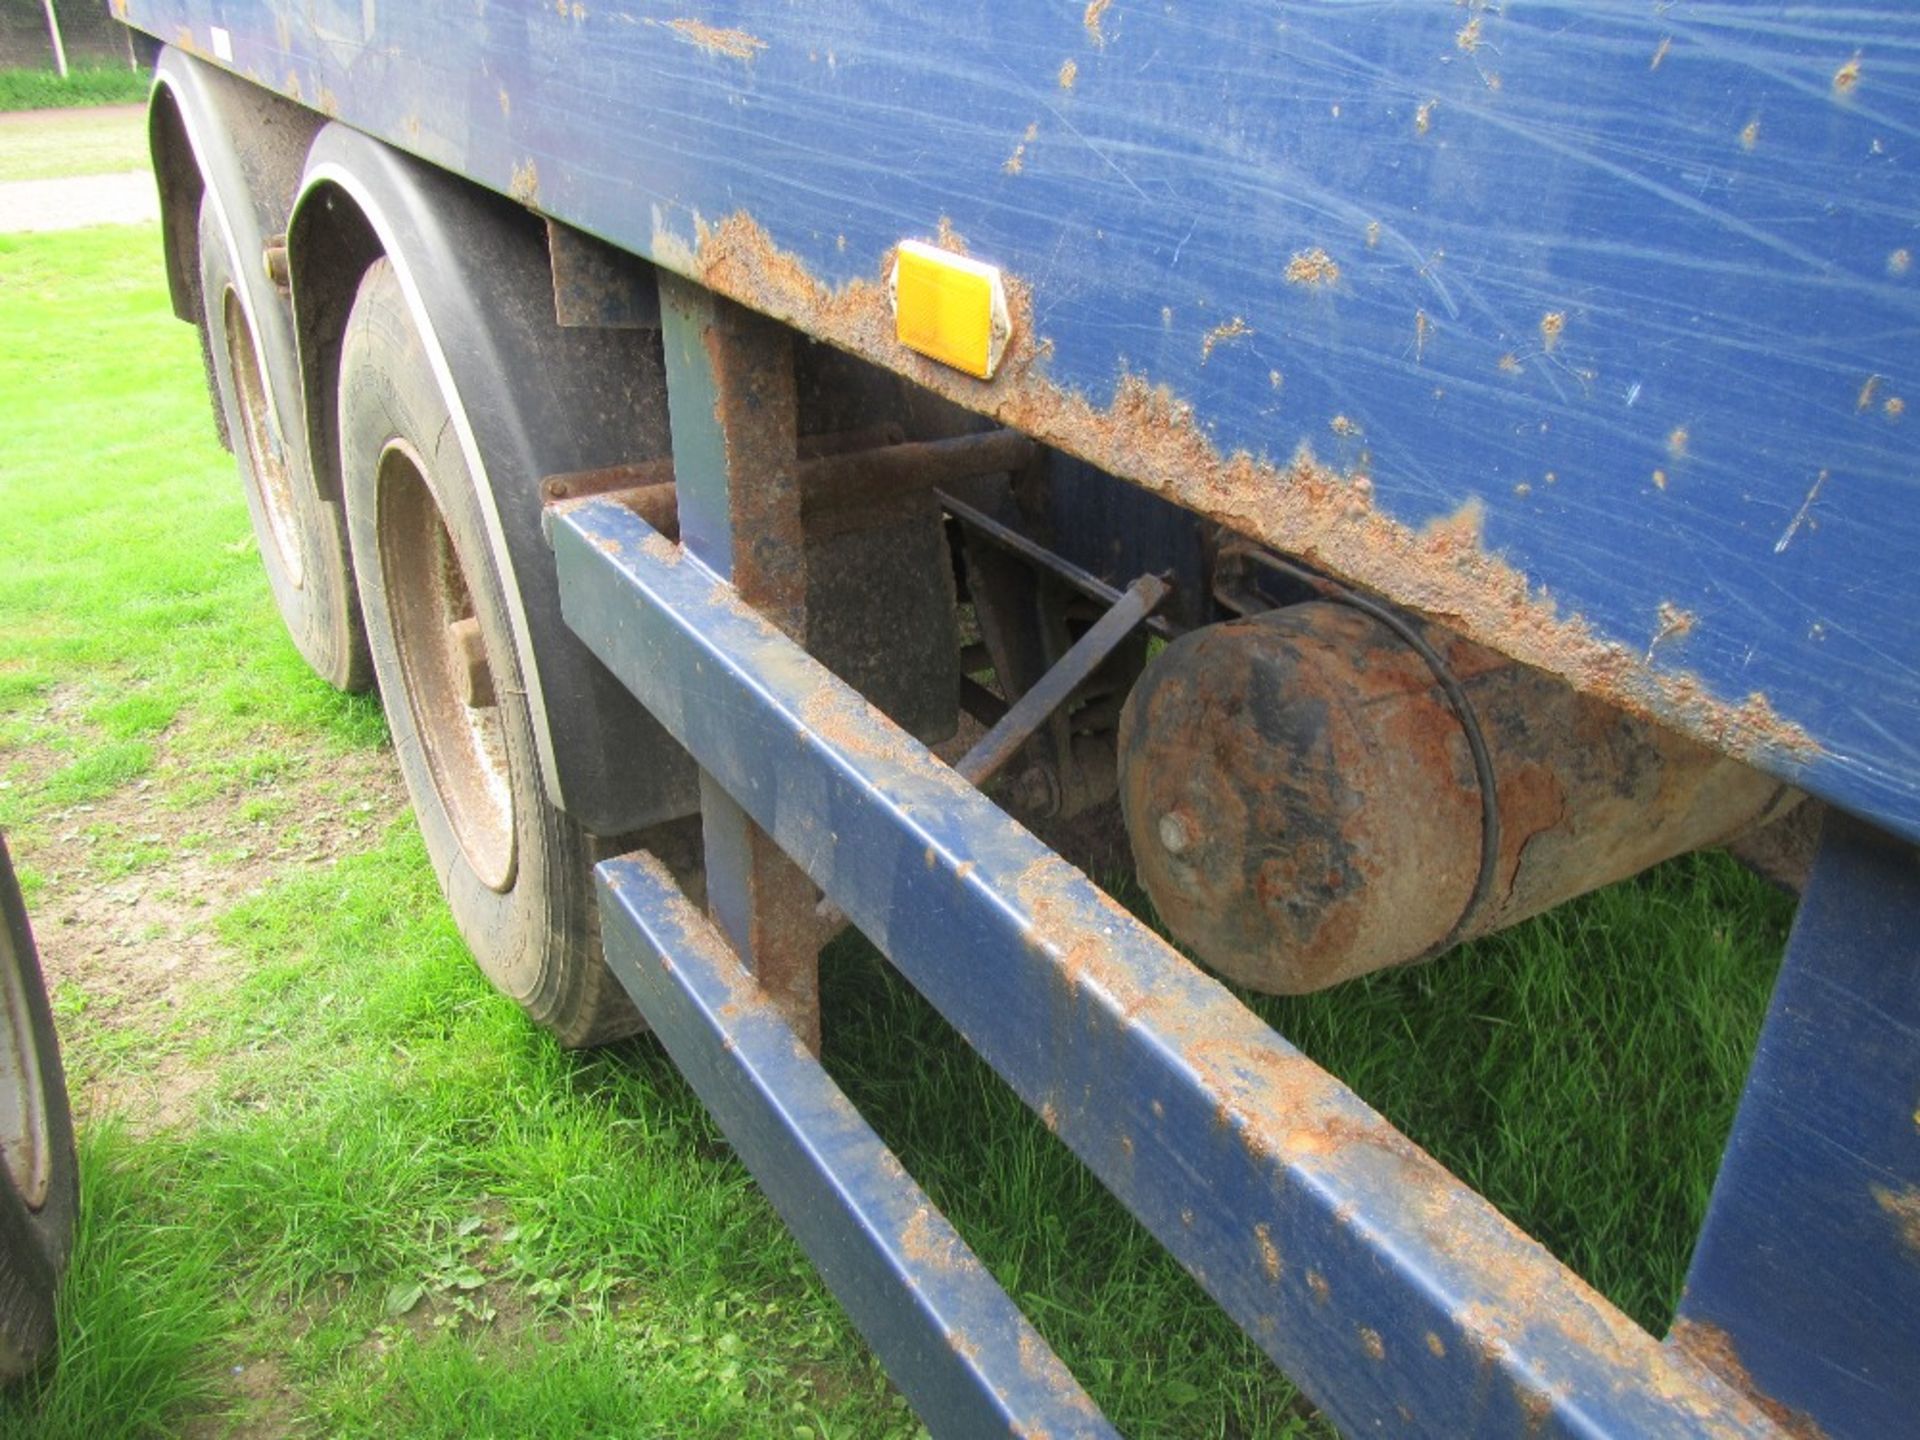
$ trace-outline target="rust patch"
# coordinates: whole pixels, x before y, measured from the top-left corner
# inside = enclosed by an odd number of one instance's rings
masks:
[[[1551,353],[1558,347],[1566,326],[1566,316],[1564,312],[1556,311],[1544,314],[1539,324],[1539,331],[1545,351]]]
[[[537,203],[539,192],[539,179],[536,165],[532,159],[527,159],[514,167],[509,180],[509,195],[518,202],[530,206]]]
[[[1511,375],[1517,375],[1523,372],[1523,368],[1516,355],[1510,352],[1503,355],[1498,362],[1497,368],[1504,373]]]
[[[1316,247],[1294,253],[1284,271],[1286,283],[1313,287],[1327,287],[1336,284],[1340,277],[1340,268],[1324,249]]]
[[[1433,113],[1437,105],[1437,100],[1428,100],[1418,106],[1415,113],[1415,130],[1418,135],[1425,136],[1430,132],[1432,121]]]
[[[1382,232],[1381,223],[1377,220],[1368,221],[1365,231],[1365,243],[1368,249],[1377,249]]]
[[[1270,1227],[1263,1222],[1254,1226],[1254,1234],[1261,1258],[1262,1268],[1270,1282],[1279,1282],[1283,1272],[1283,1262],[1278,1248],[1271,1236]]]
[[[1374,1329],[1362,1326],[1357,1329],[1361,1345],[1370,1358],[1376,1361],[1384,1361],[1386,1353],[1383,1337]]]
[[[1331,1297],[1330,1285],[1318,1271],[1310,1269],[1307,1273],[1307,1284],[1316,1301],[1323,1304],[1327,1303]]]
[[[1474,16],[1455,35],[1455,47],[1464,53],[1472,54],[1479,48],[1482,42],[1482,22],[1479,16]]]
[[[1425,350],[1433,328],[1427,313],[1423,310],[1417,310],[1415,320],[1415,357],[1417,363],[1423,361]]]
[[[1902,1243],[1920,1259],[1920,1187],[1910,1186],[1898,1191],[1875,1184],[1872,1188],[1873,1197],[1879,1206],[1896,1223]]]
[[[767,48],[767,42],[743,30],[715,27],[692,17],[663,22],[678,38],[708,53],[748,62],[760,51]]]
[[[1886,268],[1889,275],[1899,277],[1906,275],[1911,267],[1911,252],[1903,247],[1895,250],[1889,255]]]
[[[1741,146],[1745,151],[1752,152],[1756,147],[1760,132],[1760,122],[1757,117],[1750,120],[1742,129],[1739,136]]]
[[[1890,419],[1898,419],[1904,414],[1905,402],[1901,397],[1891,396],[1884,402],[1883,413]]]
[[[1243,318],[1235,316],[1232,320],[1212,328],[1203,338],[1201,364],[1206,365],[1216,345],[1252,335],[1254,331]]]
[[[1343,438],[1351,438],[1359,436],[1362,432],[1360,426],[1344,414],[1334,416],[1329,423],[1329,427],[1334,434]]]
[[[961,1268],[966,1264],[967,1258],[954,1234],[937,1225],[929,1207],[922,1205],[916,1209],[901,1234],[901,1248],[905,1257],[914,1264],[950,1271]]]
[[[936,230],[936,242],[942,248],[963,256],[969,254],[969,247],[965,237],[955,230],[950,217],[944,215],[939,218]]]
[[[1069,91],[1073,89],[1077,80],[1079,66],[1074,58],[1067,58],[1060,67],[1057,76],[1057,82],[1060,89]]]
[[[1656,71],[1660,68],[1670,51],[1672,42],[1671,37],[1663,37],[1657,47],[1650,61],[1649,67],[1650,71]]]
[[[1863,412],[1872,407],[1876,397],[1881,377],[1876,374],[1868,376],[1859,391],[1856,400],[1856,413]]]
[[[1679,1318],[1673,1325],[1669,1337],[1670,1343],[1747,1397],[1792,1440],[1827,1440],[1827,1434],[1812,1417],[1764,1394],[1758,1387],[1739,1356],[1732,1337],[1723,1329],[1709,1323]]]
[[[1690,441],[1690,435],[1687,427],[1681,426],[1671,430],[1666,442],[1669,453],[1676,461],[1686,457]]]
[[[824,685],[811,689],[800,706],[799,718],[807,728],[839,750],[889,762],[899,767],[924,773],[931,769],[943,771],[947,768],[929,757],[923,748],[892,731],[878,710],[856,694]]]
[[[1833,77],[1832,86],[1835,95],[1840,98],[1849,98],[1858,86],[1861,75],[1861,56],[1857,54],[1838,68]]]
[[[1636,714],[1659,718],[1741,759],[1813,758],[1821,748],[1803,729],[1781,718],[1758,692],[1738,701],[1715,697],[1695,676],[1647,670],[1636,650],[1598,636],[1582,616],[1558,614],[1552,600],[1497,554],[1441,542],[1374,509],[1360,470],[1336,471],[1303,446],[1284,462],[1245,452],[1221,453],[1185,402],[1136,374],[1123,374],[1107,406],[1054,384],[1043,373],[1051,343],[1033,333],[1031,297],[1017,279],[1008,284],[1015,336],[996,380],[978,382],[905,350],[897,341],[885,283],[892,252],[880,256],[874,276],[830,291],[743,213],[701,226],[692,251],[669,235],[655,236],[656,258],[724,294],[903,375],[911,381],[1173,500],[1226,527],[1368,587],[1411,609],[1442,618],[1472,639],[1556,675],[1593,696]],[[1322,251],[1294,257],[1307,274],[1329,284],[1339,270]]]
[[[1437,1358],[1445,1358],[1447,1352],[1445,1344],[1441,1337],[1434,1331],[1428,1331],[1425,1335],[1425,1342],[1428,1350]]]
[[[1113,0],[1088,0],[1083,13],[1083,25],[1096,44],[1103,47],[1106,42],[1106,38],[1102,28],[1104,18]]]

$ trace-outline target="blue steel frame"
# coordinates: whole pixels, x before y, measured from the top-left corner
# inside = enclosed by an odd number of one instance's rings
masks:
[[[1378,1427],[1427,1435],[1773,1435],[1763,1411],[1688,1352],[1650,1338],[1356,1098],[752,610],[698,560],[613,502],[588,501],[551,520],[566,619],[732,798],[917,987],[1281,1367],[1349,1434]],[[785,1099],[821,1085],[808,1048],[736,1031],[732,1016],[763,1026],[766,1008],[746,1006],[737,966],[699,935],[656,867],[619,861],[603,871],[607,944],[638,1002],[777,1199],[802,1148],[809,1178],[840,1210],[894,1217],[911,1212],[903,1177],[875,1158],[837,1168],[831,1143],[795,1141]],[[946,1313],[943,1273],[902,1274],[888,1222],[803,1226],[801,1237],[878,1347],[890,1334],[869,1319],[873,1286],[917,1288],[929,1312]],[[943,1356],[928,1374],[909,1357],[895,1378],[918,1403],[952,1380]],[[952,1433],[978,1433],[963,1411],[921,1413]],[[779,1075],[735,1063],[743,1045],[780,1070]]]

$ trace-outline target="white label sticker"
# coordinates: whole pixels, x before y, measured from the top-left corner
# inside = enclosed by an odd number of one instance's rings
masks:
[[[233,62],[233,52],[230,32],[224,28],[216,26],[211,28],[212,49],[215,56],[220,62],[229,63]]]

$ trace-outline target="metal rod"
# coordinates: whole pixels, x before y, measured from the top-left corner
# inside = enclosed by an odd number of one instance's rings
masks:
[[[968,752],[955,768],[961,776],[977,786],[989,781],[1149,615],[1172,590],[1162,577],[1148,575],[1137,578],[1107,610]]]
[[[1122,592],[1097,576],[1050,550],[1018,531],[944,491],[935,489],[935,499],[950,516],[982,537],[1054,575],[1081,592],[1110,606],[1120,599]],[[1163,616],[1152,616],[1147,621],[1148,628],[1164,638],[1175,638],[1181,631]]]
[[[874,443],[898,434],[897,427],[886,426],[800,438],[798,480],[806,514],[854,509],[955,480],[1019,468],[1030,462],[1036,447],[1030,439],[1013,430],[997,429],[924,442]],[[542,482],[542,500],[551,503],[600,495],[628,504],[652,523],[657,507],[678,505],[674,460],[665,457],[546,477]],[[653,491],[653,512],[642,508],[627,493],[639,490]]]

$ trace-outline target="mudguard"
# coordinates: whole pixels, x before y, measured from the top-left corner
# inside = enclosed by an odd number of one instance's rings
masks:
[[[556,321],[544,224],[523,208],[338,124],[327,124],[312,143],[288,232],[309,444],[324,492],[339,494],[335,395],[339,335],[360,274],[377,254],[390,258],[477,482],[493,557],[503,579],[535,725],[548,798],[594,834],[618,835],[697,810],[697,775],[692,761],[571,632],[561,618],[553,557],[541,530],[541,477],[664,456],[670,452],[659,336],[656,330],[562,328]]]
[[[270,280],[261,261],[267,239],[283,231],[307,146],[323,121],[316,115],[170,47],[163,47],[158,58],[149,109],[149,142],[161,200],[166,269],[174,314],[197,326],[201,319],[197,215],[203,194],[211,199],[215,220],[235,257],[240,297],[264,353],[275,420],[283,436],[299,436],[305,424],[297,366],[274,362],[296,354],[291,306]],[[291,445],[291,462],[305,465],[301,446]],[[215,419],[227,441],[216,398]]]

